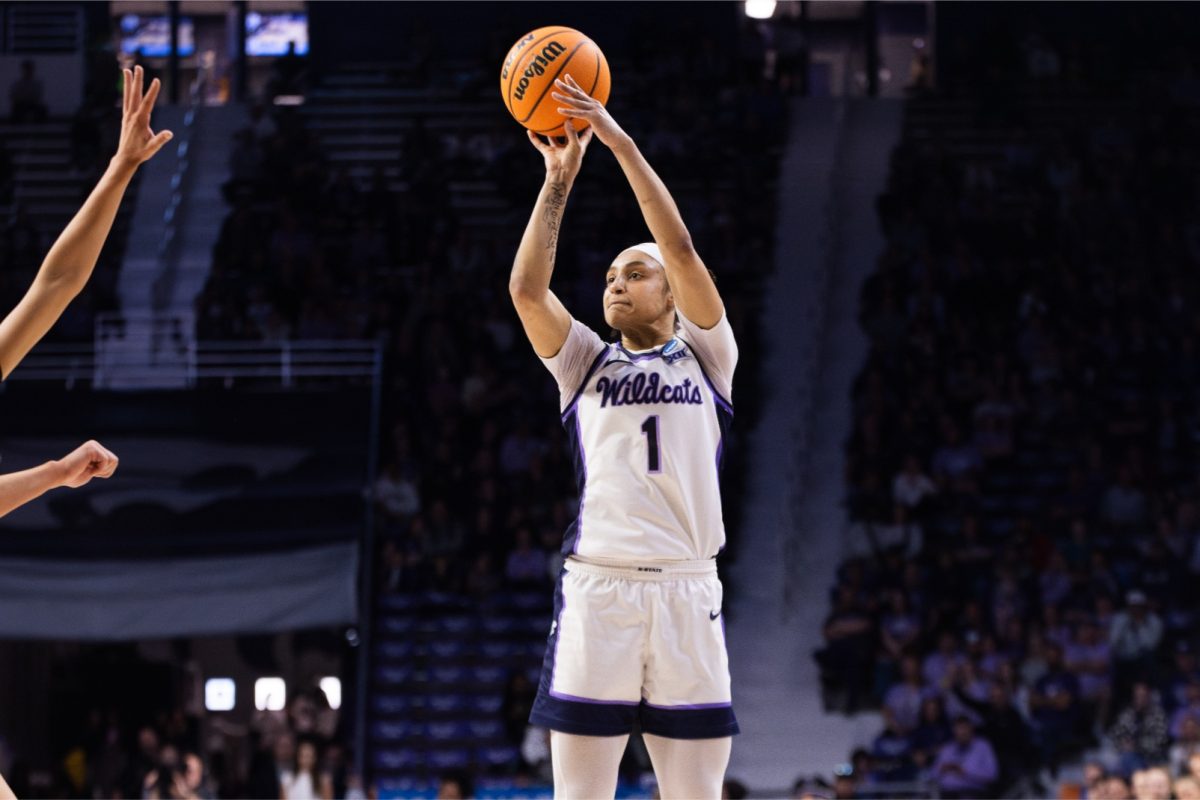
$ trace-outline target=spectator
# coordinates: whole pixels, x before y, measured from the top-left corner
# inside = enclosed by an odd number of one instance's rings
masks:
[[[992,682],[988,688],[988,698],[986,703],[973,698],[965,691],[960,677],[953,690],[958,701],[977,715],[981,721],[980,733],[993,747],[998,763],[997,788],[1002,791],[1015,781],[1023,766],[1036,762],[1036,750],[1031,745],[1031,731],[1024,718],[1015,706],[1007,688],[1003,684]]]
[[[1120,702],[1125,700],[1134,681],[1150,679],[1155,669],[1155,655],[1163,635],[1163,623],[1160,617],[1148,608],[1146,596],[1140,591],[1134,590],[1126,595],[1126,609],[1116,614],[1113,619],[1109,635],[1114,661],[1114,701]]]
[[[997,760],[991,745],[987,740],[976,735],[973,723],[967,716],[960,716],[955,719],[953,727],[953,740],[942,746],[933,765],[933,773],[942,796],[950,798],[988,797],[999,774]]]
[[[374,489],[374,497],[377,504],[384,513],[389,523],[397,524],[420,512],[420,495],[413,481],[403,473],[399,463],[394,460],[389,462],[382,475],[377,479]]]
[[[951,729],[946,717],[943,703],[939,695],[934,694],[925,698],[922,704],[920,720],[910,737],[912,744],[912,757],[916,765],[922,770],[930,768],[941,748],[952,736]]]
[[[1200,781],[1190,776],[1184,776],[1179,778],[1174,782],[1173,791],[1173,796],[1178,800],[1200,800]]]
[[[1062,648],[1053,642],[1045,646],[1045,673],[1037,679],[1029,693],[1028,700],[1031,715],[1036,726],[1043,757],[1052,770],[1056,769],[1060,759],[1075,748],[1080,714],[1079,685],[1077,678],[1063,668]]]
[[[1169,751],[1168,762],[1173,774],[1187,774],[1189,764],[1193,756],[1200,754],[1200,722],[1193,716],[1185,716],[1177,731],[1172,731],[1173,742]]]
[[[1109,735],[1120,752],[1122,769],[1126,774],[1166,760],[1169,741],[1169,730],[1166,715],[1149,685],[1140,681],[1134,684],[1131,704],[1120,713]]]
[[[922,703],[927,693],[922,679],[919,662],[916,657],[909,655],[901,659],[901,681],[888,689],[883,702],[883,713],[885,720],[893,724],[896,730],[906,733],[915,729],[919,722]]]
[[[439,779],[436,796],[437,800],[468,800],[475,797],[474,785],[469,774],[464,771],[453,771],[442,774]]]
[[[1103,763],[1096,761],[1088,761],[1084,765],[1082,788],[1081,796],[1082,800],[1094,800],[1098,797],[1104,797],[1103,783],[1107,778],[1107,772]]]
[[[928,500],[937,495],[937,487],[933,480],[924,472],[917,456],[909,454],[905,459],[903,470],[895,475],[892,492],[894,502],[903,506],[916,516],[915,512],[922,511]]]
[[[922,676],[927,684],[938,687],[963,661],[964,657],[958,649],[958,644],[955,635],[948,631],[944,631],[939,635],[937,650],[926,657],[922,666]]]
[[[260,798],[284,797],[284,787],[292,784],[295,774],[296,747],[294,738],[289,732],[279,734],[270,745],[270,757],[260,758],[252,765],[248,788],[250,796]]]
[[[1133,796],[1130,790],[1129,784],[1122,778],[1116,775],[1111,775],[1100,782],[1100,788],[1096,795],[1096,800],[1132,800]]]
[[[873,652],[873,623],[870,617],[859,604],[852,589],[842,586],[837,592],[837,604],[825,622],[824,628],[825,648],[816,654],[822,671],[822,681],[827,690],[835,686],[845,689],[844,710],[850,712],[857,710],[865,695],[871,656]]]
[[[1191,720],[1200,724],[1200,681],[1194,681],[1186,686],[1185,693],[1185,702],[1177,707],[1171,717],[1169,730],[1172,737],[1176,739],[1181,738],[1184,723]]]
[[[1135,773],[1133,782],[1134,788],[1134,795],[1137,800],[1171,800],[1171,783],[1170,776],[1164,768],[1156,766]]]
[[[326,793],[324,776],[319,776],[317,771],[318,757],[316,746],[311,740],[304,739],[296,746],[296,757],[294,768],[284,774],[281,781],[283,800],[330,800],[332,793]]]
[[[889,715],[884,716],[884,730],[873,741],[870,753],[873,767],[871,777],[873,783],[902,783],[914,780],[917,775],[916,767],[912,759],[912,742],[908,735],[899,728],[895,720]]]
[[[1188,687],[1193,683],[1200,682],[1200,668],[1197,664],[1197,657],[1191,644],[1188,640],[1181,639],[1176,642],[1173,651],[1173,663],[1165,682],[1168,691],[1164,699],[1164,704],[1172,708],[1187,703],[1187,695]]]
[[[1099,626],[1091,618],[1084,618],[1077,627],[1075,636],[1064,648],[1065,667],[1078,677],[1081,700],[1090,710],[1090,716],[1094,725],[1098,725],[1108,718],[1108,704],[1112,674],[1109,642],[1102,638]]]

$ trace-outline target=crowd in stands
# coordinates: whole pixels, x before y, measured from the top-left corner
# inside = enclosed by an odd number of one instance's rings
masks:
[[[283,711],[256,711],[248,726],[235,724],[217,715],[204,718],[203,713],[178,709],[159,711],[151,722],[136,723],[121,709],[92,708],[82,726],[71,726],[73,742],[62,754],[53,772],[31,773],[19,758],[7,766],[5,776],[19,797],[94,797],[151,800],[214,800],[218,797],[248,797],[293,800],[325,800],[367,797],[360,780],[355,774],[339,726],[339,713],[331,708],[323,692],[315,687],[294,694]]]
[[[507,294],[507,272],[543,174],[537,155],[492,96],[456,74],[472,75],[473,67],[436,71],[493,121],[463,137],[419,119],[405,136],[398,170],[403,190],[381,168],[364,183],[329,161],[319,139],[292,108],[254,109],[251,125],[238,132],[227,195],[232,207],[215,249],[210,280],[197,302],[200,337],[274,341],[290,338],[381,338],[387,351],[387,440],[375,494],[382,535],[381,584],[387,591],[444,590],[483,594],[501,584],[547,586],[556,576],[561,538],[575,511],[573,471],[557,419],[555,386],[528,348]],[[775,170],[772,151],[742,148],[747,118],[761,140],[780,143],[784,103],[773,82],[745,86],[722,78],[731,58],[708,37],[698,37],[694,46],[665,61],[655,53],[631,52],[635,67],[672,91],[649,91],[647,82],[625,84],[611,107],[676,193],[701,253],[717,274],[735,327],[744,338],[754,334],[744,323],[753,283],[768,267],[772,220],[763,190]],[[613,158],[593,147],[567,212],[554,286],[573,313],[600,329],[601,274],[610,257],[647,236],[635,200]],[[509,227],[472,228],[449,203],[451,180],[493,180],[511,203]],[[703,90],[688,74],[711,76],[717,90]],[[738,376],[752,374],[752,353]]]
[[[1128,72],[1130,93],[1110,92],[1062,130],[1039,125],[1038,109],[1013,95],[1005,113],[976,124],[1007,132],[993,159],[955,143],[953,132],[908,130],[892,159],[890,183],[878,207],[888,246],[861,292],[861,324],[871,340],[870,356],[853,388],[854,430],[848,444],[848,509],[864,544],[839,567],[818,658],[830,708],[881,708],[885,728],[853,757],[852,790],[856,796],[885,796],[884,784],[936,783],[943,796],[990,797],[1007,791],[1048,792],[1060,766],[1089,752],[1086,797],[1195,797],[1200,759],[1200,638],[1200,481],[1196,480],[1200,246],[1195,179],[1200,109],[1187,53],[1166,48],[1154,69]],[[1041,38],[1027,52],[1025,76],[1004,74],[1005,85],[1059,79]]]

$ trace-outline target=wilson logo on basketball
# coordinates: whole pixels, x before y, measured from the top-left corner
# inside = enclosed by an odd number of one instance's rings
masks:
[[[541,52],[533,58],[529,65],[524,71],[513,95],[516,100],[522,100],[532,78],[543,75],[550,64],[566,51],[566,47],[556,41],[552,41],[543,48]]]
[[[527,35],[514,46],[508,57],[503,64],[501,76],[502,79],[507,79],[510,67],[520,54],[524,47],[533,41],[535,37],[534,32]]]

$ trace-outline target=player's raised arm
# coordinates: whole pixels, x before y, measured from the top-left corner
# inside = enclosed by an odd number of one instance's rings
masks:
[[[156,153],[173,136],[168,130],[155,134],[150,127],[150,116],[160,89],[160,83],[156,78],[146,92],[142,93],[143,73],[141,66],[125,71],[122,127],[117,151],[96,187],[53,245],[26,295],[0,323],[0,379],[5,379],[61,315],[69,303],[86,285],[114,220],[124,192],[138,166]]]
[[[724,312],[722,301],[710,274],[693,246],[689,232],[667,188],[640,152],[631,137],[620,128],[602,104],[591,97],[568,75],[565,81],[556,79],[552,97],[560,103],[559,112],[566,117],[587,120],[598,139],[612,150],[636,195],[646,223],[665,260],[663,266],[678,308],[683,315],[701,328],[710,329],[719,322]]]
[[[571,316],[550,289],[560,227],[567,199],[592,135],[590,129],[579,136],[571,125],[566,125],[566,144],[558,144],[552,137],[548,144],[531,132],[527,132],[531,142],[544,156],[546,177],[518,249],[510,278],[510,294],[526,333],[536,353],[545,359],[556,355],[565,342],[571,327]]]

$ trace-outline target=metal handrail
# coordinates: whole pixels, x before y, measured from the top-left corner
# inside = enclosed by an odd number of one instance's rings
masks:
[[[178,389],[193,388],[198,380],[213,378],[228,380],[243,378],[277,379],[283,387],[290,386],[296,378],[369,378],[376,382],[381,380],[382,362],[382,344],[374,340],[299,340],[275,343],[234,341],[203,341],[196,343],[186,364],[147,365],[143,356],[134,354],[125,359],[120,352],[106,353],[103,360],[98,359],[95,346],[91,343],[69,344],[43,344],[36,348],[11,375],[10,380],[24,382],[62,382],[69,386],[79,383],[103,383],[98,377],[98,368],[121,367],[123,376],[149,379],[166,375],[185,378]]]

